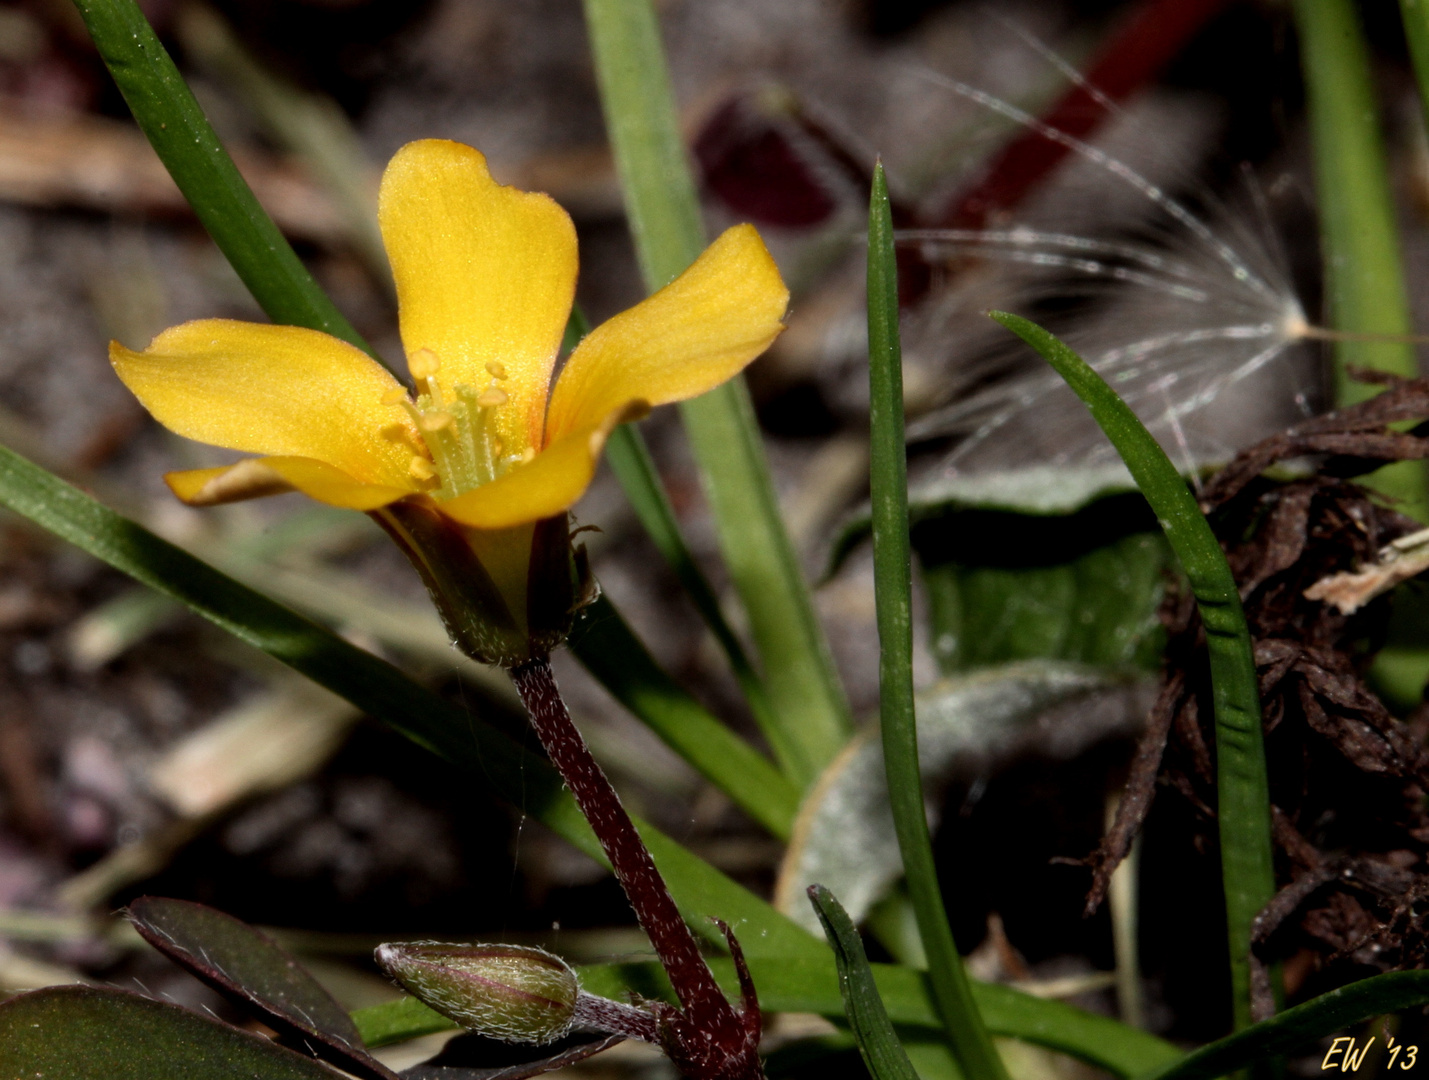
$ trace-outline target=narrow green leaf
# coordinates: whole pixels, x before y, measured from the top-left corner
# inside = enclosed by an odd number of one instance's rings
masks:
[[[891,212],[882,164],[875,165],[869,212],[867,274],[871,444],[871,496],[875,588],[880,655],[880,715],[888,793],[909,892],[929,967],[929,978],[951,1049],[968,1080],[999,1080],[1007,1075],[977,1010],[944,907],[927,822],[919,760],[912,667],[911,572],[897,272]]]
[[[256,300],[274,322],[321,330],[371,352],[370,348],[313,279],[239,173],[183,79],[134,0],[74,0],[94,42],[139,125],[197,216]]]
[[[894,1030],[873,977],[859,934],[848,916],[831,892],[819,885],[812,885],[808,891],[810,901],[818,914],[836,961],[846,1017],[850,1023],[862,1057],[873,1080],[919,1080]]]
[[[1335,329],[1358,334],[1403,335],[1413,330],[1403,277],[1394,203],[1387,168],[1369,53],[1353,0],[1294,0],[1292,6],[1298,35],[1311,129],[1329,316]],[[1335,344],[1336,404],[1350,405],[1379,391],[1349,378],[1350,364],[1412,377],[1419,373],[1414,349],[1403,343],[1347,340]],[[1423,462],[1400,462],[1375,472],[1372,479],[1378,489],[1401,500],[1400,509],[1422,520],[1429,520],[1429,475]]]
[[[609,692],[697,770],[775,836],[787,840],[799,805],[800,792],[761,754],[712,715],[659,666],[608,599],[602,597],[584,610],[568,643],[572,651]]]
[[[16,996],[0,1004],[0,1075],[51,1080],[151,1080],[161,1077],[182,1077],[186,1080],[331,1080],[333,1073],[321,1064],[266,1039],[175,1006],[119,990],[67,986],[44,989]]]
[[[1182,478],[1159,445],[1111,387],[1063,342],[1024,318],[994,311],[992,317],[1032,346],[1076,392],[1118,451],[1154,512],[1193,589],[1206,631],[1215,706],[1218,786],[1218,817],[1224,892],[1226,903],[1235,1027],[1245,1028],[1251,1023],[1249,968],[1252,921],[1274,894],[1268,787],[1257,679],[1250,636],[1232,573],[1217,540]]]
[[[852,731],[851,717],[800,566],[781,519],[753,409],[743,380],[738,378],[680,407],[713,511],[728,569],[747,613],[758,650],[773,711],[785,734],[771,745],[798,748],[799,760],[789,775],[805,788],[834,756]],[[658,24],[650,0],[585,0],[585,10],[608,132],[625,196],[627,212],[646,286],[652,291],[665,285],[695,260],[705,244],[698,202],[680,134]]]
[[[1420,94],[1425,123],[1429,126],[1429,4],[1422,0],[1400,0],[1401,16]]]
[[[725,654],[754,717],[786,775],[796,775],[802,751],[775,714],[766,687],[750,661],[740,641],[724,617],[717,596],[700,569],[684,539],[646,443],[635,425],[626,423],[615,430],[607,444],[605,456],[646,531],[676,575],[689,598]]]
[[[1068,1054],[1124,1078],[1137,1077],[1176,1062],[1183,1056],[1176,1047],[1150,1034],[1126,1026],[1106,1016],[1089,1013],[1058,1001],[1036,998],[1004,985],[973,983],[973,996],[990,1030],[998,1036],[1014,1038]],[[813,952],[751,959],[751,970],[765,1011],[814,1013],[836,1018],[844,1015],[837,970],[827,947],[810,938]],[[941,1030],[922,971],[875,963],[870,966],[887,1013],[895,1025],[919,1030],[923,1037],[935,1037]],[[355,1012],[354,1020],[370,1046],[451,1028],[452,1024],[410,998]],[[584,965],[577,970],[585,991],[621,1000],[633,992],[648,998],[669,998],[670,991],[660,967],[653,962]],[[710,965],[721,985],[732,992],[737,986],[731,961],[715,958]],[[750,935],[741,928],[741,941]]]
[[[1429,971],[1404,971],[1375,976],[1325,994],[1221,1040],[1202,1047],[1181,1059],[1151,1074],[1153,1080],[1211,1080],[1266,1059],[1304,1049],[1308,1044],[1374,1017],[1429,1004]]]

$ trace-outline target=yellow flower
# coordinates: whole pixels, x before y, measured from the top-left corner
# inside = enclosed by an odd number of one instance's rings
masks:
[[[432,585],[430,573],[402,537],[412,520],[437,520],[462,529],[489,569],[517,624],[525,622],[523,573],[537,523],[563,518],[589,485],[606,438],[615,426],[657,405],[693,397],[723,383],[765,350],[781,330],[788,292],[759,236],[750,225],[729,229],[675,282],[591,332],[571,354],[552,388],[551,379],[574,296],[577,267],[576,236],[569,216],[549,197],[497,185],[478,150],[453,142],[425,139],[400,149],[383,174],[379,208],[380,224],[397,286],[401,336],[415,395],[361,350],[325,334],[307,329],[215,319],[190,322],[164,331],[141,353],[111,343],[110,356],[117,374],[162,425],[192,439],[261,456],[224,467],[171,473],[165,479],[181,501],[203,506],[295,490],[328,504],[371,512],[399,539]]]

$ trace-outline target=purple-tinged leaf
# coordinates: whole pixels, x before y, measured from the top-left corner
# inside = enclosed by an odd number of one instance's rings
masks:
[[[601,1033],[576,1032],[556,1042],[543,1045],[509,1043],[470,1033],[453,1038],[436,1057],[401,1072],[402,1080],[521,1080],[578,1062],[623,1041],[624,1036]]]
[[[47,1080],[155,1080],[161,1078],[195,1080],[335,1080],[325,1066],[263,1038],[181,1008],[125,991],[65,985],[18,995],[0,1005],[0,1077],[43,1077]]]
[[[278,1032],[282,1041],[370,1080],[396,1080],[396,1075],[369,1055],[350,1016],[300,964],[265,935],[240,920],[201,904],[167,898],[143,897],[130,904],[129,917],[141,935],[159,951],[240,1006],[251,1009]]]

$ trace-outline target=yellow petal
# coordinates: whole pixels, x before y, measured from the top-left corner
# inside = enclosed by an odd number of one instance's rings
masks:
[[[643,402],[631,402],[613,411],[598,424],[566,435],[551,444],[528,464],[518,466],[496,480],[438,505],[441,512],[461,523],[479,529],[504,529],[550,517],[569,509],[584,493],[594,474],[600,453],[609,434],[619,423],[639,418],[648,410]]]
[[[421,445],[403,408],[382,399],[400,384],[376,362],[352,346],[327,335],[306,329],[224,320],[198,320],[161,332],[144,352],[134,352],[112,342],[109,357],[120,378],[162,425],[185,437],[244,452],[313,458],[336,467],[356,481],[410,488],[407,471],[415,448]]]
[[[610,319],[585,338],[570,357],[557,380],[547,417],[546,437],[549,442],[590,425],[626,401],[642,399],[653,406],[694,397],[731,378],[769,346],[780,331],[789,294],[772,259],[753,226],[743,225],[726,230],[679,278],[638,305]]]
[[[410,488],[363,483],[325,462],[303,457],[270,457],[259,459],[247,459],[230,466],[168,473],[164,479],[180,501],[196,506],[209,506],[295,491],[330,505],[364,511],[374,510],[412,493]]]
[[[442,140],[425,140],[405,145],[390,162],[383,176],[379,207],[380,224],[397,286],[403,344],[409,359],[420,350],[431,350],[439,364],[439,384],[448,389],[460,383],[484,390],[499,371],[506,377],[496,383],[512,400],[496,412],[498,431],[509,453],[540,445],[549,380],[573,300],[577,266],[576,233],[567,213],[549,197],[499,185],[491,178],[484,156],[466,145]]]

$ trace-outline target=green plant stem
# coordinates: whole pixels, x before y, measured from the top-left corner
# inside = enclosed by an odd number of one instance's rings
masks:
[[[1251,640],[1234,578],[1216,537],[1177,470],[1137,417],[1089,365],[1057,338],[1020,316],[992,311],[992,317],[1031,345],[1078,394],[1118,451],[1156,515],[1196,597],[1206,634],[1215,710],[1218,796],[1217,810],[1230,958],[1233,1014],[1237,1031],[1251,1024],[1249,961],[1253,920],[1274,894],[1269,798],[1258,685]]]
[[[716,594],[698,566],[681,533],[649,449],[636,426],[628,424],[615,429],[606,446],[606,458],[645,529],[681,583],[684,590],[724,652],[754,718],[785,774],[795,776],[802,758],[801,750],[786,728],[780,724],[765,687],[738,638],[725,619]]]
[[[968,1080],[1002,1080],[1007,1074],[979,1015],[949,923],[939,887],[926,815],[919,765],[912,668],[911,572],[896,255],[886,181],[881,162],[875,166],[869,214],[867,289],[870,383],[872,531],[877,619],[880,649],[880,718],[890,803],[909,890],[928,963],[929,980],[954,1055]]]
[[[715,519],[729,572],[748,615],[761,660],[770,701],[783,734],[770,742],[790,753],[790,776],[803,788],[813,781],[851,733],[851,718],[800,567],[781,518],[751,402],[743,379],[736,379],[680,407]],[[584,4],[608,132],[625,195],[627,212],[645,283],[652,291],[664,286],[695,260],[705,244],[698,202],[680,134],[658,25],[650,0],[586,0]]]
[[[139,125],[198,218],[265,312],[275,322],[323,331],[371,353],[371,349],[313,279],[239,173],[183,79],[134,0],[74,0],[103,59]]]
[[[1366,334],[1407,335],[1412,329],[1404,284],[1396,221],[1367,44],[1352,0],[1293,0],[1313,143],[1329,320],[1337,330]],[[1350,364],[1409,377],[1419,374],[1413,347],[1402,343],[1345,340],[1334,345],[1337,405],[1353,404],[1377,393],[1378,388],[1352,380]],[[1377,490],[1401,500],[1400,509],[1421,520],[1429,520],[1429,475],[1423,462],[1400,462],[1377,471],[1371,479]]]

